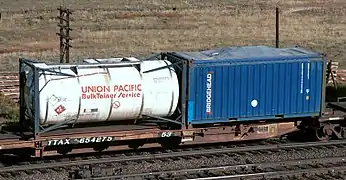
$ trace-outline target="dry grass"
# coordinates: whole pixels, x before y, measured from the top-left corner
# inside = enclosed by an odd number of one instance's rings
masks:
[[[153,52],[166,51],[199,50],[225,46],[256,45],[274,45],[275,40],[275,6],[279,6],[282,12],[280,22],[280,38],[282,46],[300,45],[314,50],[328,54],[329,58],[342,62],[341,64],[346,65],[344,60],[346,56],[346,1],[342,0],[219,0],[148,0],[144,1],[136,0],[124,0],[120,1],[106,0],[93,1],[89,0],[72,1],[68,0],[61,1],[45,0],[19,0],[15,1],[3,0],[0,4],[0,10],[2,17],[0,21],[0,70],[17,70],[18,57],[21,56],[49,61],[57,61],[59,56],[56,20],[57,12],[56,7],[64,3],[73,10],[72,33],[73,38],[71,56],[74,61],[82,58],[120,56],[124,55],[145,56]],[[10,102],[5,97],[0,96],[1,103],[0,112],[0,119],[18,119],[18,106]],[[328,88],[329,94],[336,94],[333,89]],[[332,99],[336,97],[328,97]]]
[[[19,105],[16,103],[15,103],[9,98],[1,94],[0,95],[0,124],[1,124],[5,122],[9,122],[18,121],[19,119]]]
[[[176,0],[120,1],[103,0],[95,1],[80,0],[82,1],[64,1],[74,11],[72,25],[73,31],[72,36],[73,38],[71,56],[75,61],[83,58],[119,56],[126,55],[141,56],[148,55],[152,52],[165,51],[198,50],[226,46],[253,45],[274,45],[275,33],[275,5],[279,6],[282,10],[280,35],[282,46],[299,45],[325,53],[334,60],[342,61],[346,55],[343,51],[346,47],[346,7],[346,1],[338,0],[301,1],[279,0],[274,1],[258,0],[251,1],[245,0],[221,0],[217,1],[207,0],[194,0],[180,1]],[[3,66],[0,69],[16,69],[19,56],[52,61],[56,61],[59,57],[56,21],[57,12],[56,8],[63,1],[43,1],[25,0],[12,1],[6,0],[0,4],[2,15],[0,23],[0,61]]]

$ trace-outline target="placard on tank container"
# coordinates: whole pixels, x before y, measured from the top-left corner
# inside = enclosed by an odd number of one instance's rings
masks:
[[[188,71],[188,87],[187,116],[188,122],[193,124],[227,122],[231,121],[262,120],[284,118],[293,118],[319,116],[322,110],[324,100],[323,89],[325,65],[324,59],[320,54],[300,48],[273,48],[265,46],[248,46],[246,47],[230,47],[198,52],[176,52],[171,54],[182,60],[190,60]]]

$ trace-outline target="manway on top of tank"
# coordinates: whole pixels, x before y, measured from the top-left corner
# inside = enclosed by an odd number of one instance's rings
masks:
[[[119,58],[115,57],[116,58],[103,58],[101,59],[97,58],[89,59],[85,59],[82,61],[89,64],[93,64],[108,63],[115,63],[132,62],[140,62],[142,61],[134,57],[123,57]],[[105,74],[104,78],[106,81],[110,81],[109,77],[111,77],[107,74]]]
[[[138,62],[142,61],[134,57],[123,57],[121,58],[112,58],[96,59],[84,59],[83,62],[90,63],[116,63],[128,61],[134,62]]]

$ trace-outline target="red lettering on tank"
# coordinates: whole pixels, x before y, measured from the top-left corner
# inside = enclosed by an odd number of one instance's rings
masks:
[[[122,92],[137,91],[141,91],[141,84],[126,84],[124,85],[114,85],[114,92]]]
[[[142,94],[141,92],[142,90],[141,84],[126,84],[122,85],[106,86],[98,85],[82,86],[81,89],[82,95],[81,93],[81,98],[84,99],[98,99],[119,98],[140,98]]]
[[[136,93],[132,92],[130,93],[126,93],[120,92],[118,96],[118,98],[125,98],[140,97],[141,95],[141,93]]]
[[[111,92],[110,90],[110,86],[85,86],[83,87],[82,85],[81,89],[83,93],[87,93],[102,92]]]

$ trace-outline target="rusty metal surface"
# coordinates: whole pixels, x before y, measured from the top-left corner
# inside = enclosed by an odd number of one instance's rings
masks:
[[[184,131],[184,134],[188,134],[192,135],[191,131],[195,136],[194,142],[188,142],[183,144],[188,144],[195,143],[193,144],[217,142],[232,141],[247,140],[264,139],[279,136],[287,133],[292,132],[297,130],[293,123],[280,123],[278,124],[254,125],[250,125],[235,127],[237,126],[232,127],[228,126],[207,128],[202,128],[187,130],[179,130],[175,130],[178,136],[182,134],[182,131]],[[50,136],[46,136],[42,137],[41,141],[44,147],[49,139],[58,139],[80,137],[105,136],[111,136],[116,137],[117,141],[126,140],[136,140],[141,139],[160,138],[160,133],[164,131],[156,128],[150,128],[152,129],[124,130],[120,130],[116,131],[111,129],[109,131],[81,132],[78,134],[57,134]],[[35,141],[33,140],[26,141],[17,139],[5,139],[0,141],[0,146],[2,149],[17,148],[22,148],[29,147],[34,148]],[[190,130],[190,134],[186,132]]]
[[[26,141],[18,139],[14,139],[10,140],[0,140],[0,150],[10,149],[29,148],[33,148],[35,143],[35,141]]]
[[[253,125],[243,126],[239,128],[226,126],[218,127],[203,128],[199,128],[188,130],[180,130],[174,131],[191,136],[195,136],[194,141],[190,141],[182,143],[181,146],[188,145],[193,145],[209,143],[229,142],[236,141],[241,141],[263,139],[271,138],[280,136],[289,133],[293,132],[297,130],[293,122],[291,123],[286,123],[259,125]],[[119,140],[141,139],[154,138],[159,138],[159,133],[162,132],[158,129],[152,129],[152,130],[145,132],[143,130],[135,131],[122,131],[119,135],[123,136]],[[125,145],[121,145],[119,146],[113,146],[109,147],[106,151],[110,151],[123,150],[129,149],[129,147]],[[83,148],[81,149],[75,149],[70,153],[74,154],[90,152],[95,151],[91,148]],[[160,147],[160,145],[156,143],[150,143],[143,146],[140,148]],[[54,149],[50,151],[45,151],[44,156],[57,155],[57,153]],[[105,135],[112,135],[116,136],[117,133],[109,133]],[[87,135],[92,137],[92,134]],[[62,138],[60,137],[53,137],[56,138]]]
[[[92,137],[99,136],[112,136],[117,138],[117,140],[122,140],[141,139],[154,138],[158,137],[158,133],[161,131],[158,129],[152,128],[154,129],[129,130],[117,131],[108,131],[100,132],[102,131],[96,132],[92,132],[65,134],[57,134],[48,136],[46,135],[41,137],[42,140],[47,139],[53,139],[72,138]]]
[[[219,142],[238,141],[255,140],[260,139],[264,139],[276,137],[289,133],[293,132],[298,130],[294,124],[294,122],[289,123],[284,123],[260,125],[259,124],[249,125],[243,126],[242,124],[239,128],[233,127],[227,127],[211,128],[200,130],[203,136],[196,136],[193,142],[187,142],[183,144],[194,144]]]
[[[49,134],[45,134],[41,136],[41,140],[44,146],[49,144],[49,141],[53,140],[72,139],[76,139],[96,137],[111,137],[115,138],[115,141],[132,140],[149,139],[154,138],[158,138],[161,131],[160,129],[153,127],[138,126],[132,125],[133,126],[110,126],[106,128],[96,127],[98,128],[80,129],[72,129],[66,132],[62,131],[53,132]]]
[[[107,133],[109,132],[114,133],[118,132],[131,131],[135,132],[139,130],[149,130],[155,128],[155,126],[151,126],[133,125],[110,125],[108,126],[88,127],[75,128],[69,129],[60,129],[42,134],[42,137],[50,136],[69,135],[79,134],[98,133]]]
[[[125,150],[129,150],[129,149],[128,145],[121,145],[117,146],[111,146],[102,152],[111,152]],[[93,153],[96,151],[92,148],[83,148],[81,149],[74,149],[70,152],[69,153],[70,155],[73,154]],[[162,147],[161,146],[160,144],[156,143],[149,143],[140,147],[140,149],[158,148]],[[49,151],[44,151],[43,154],[45,156],[56,156],[61,155],[55,150],[51,150]]]

